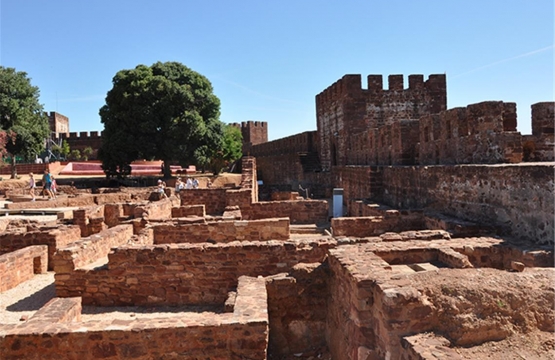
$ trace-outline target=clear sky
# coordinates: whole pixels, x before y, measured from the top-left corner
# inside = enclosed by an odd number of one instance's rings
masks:
[[[26,72],[41,92],[40,100],[46,111],[55,111],[70,117],[70,131],[99,131],[103,129],[98,112],[118,70],[133,68],[139,64],[150,65],[158,61],[177,61],[206,76],[213,83],[215,94],[221,99],[221,120],[227,123],[251,120],[268,121],[270,140],[316,129],[315,96],[345,74],[362,74],[364,80],[367,74],[384,74],[384,85],[389,74],[404,74],[406,83],[409,74],[447,73],[448,108],[489,100],[500,100],[517,103],[519,132],[531,134],[530,105],[542,101],[554,101],[554,2],[550,0],[284,0],[276,1],[242,0],[0,0],[0,65]]]

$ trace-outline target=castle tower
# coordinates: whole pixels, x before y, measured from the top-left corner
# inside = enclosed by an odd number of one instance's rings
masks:
[[[423,75],[409,75],[408,80],[408,89],[404,89],[403,75],[389,75],[388,80],[388,89],[384,91],[382,75],[369,75],[367,79],[368,87],[364,90],[361,85],[361,75],[345,75],[325,90],[316,96],[317,125],[319,140],[320,158],[323,169],[328,170],[335,165],[346,165],[348,161],[347,155],[354,140],[350,137],[373,128],[377,128],[404,120],[415,120],[427,114],[435,114],[446,109],[446,75],[430,75],[425,82]]]

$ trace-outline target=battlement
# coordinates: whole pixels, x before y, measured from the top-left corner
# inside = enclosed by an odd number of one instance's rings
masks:
[[[266,127],[267,129],[267,122],[261,121],[248,121],[240,123],[242,128],[248,127],[246,128],[253,127]]]
[[[367,76],[367,89],[362,88],[362,79],[360,74],[347,74],[316,96],[316,103],[335,101],[345,98],[357,98],[370,96],[370,100],[377,95],[388,92],[409,91],[424,91],[432,93],[446,93],[446,78],[445,74],[435,74],[429,75],[428,79],[424,82],[424,76],[420,74],[413,74],[408,76],[408,88],[404,89],[404,77],[402,74],[388,75],[388,89],[383,88],[383,76],[374,74]]]
[[[77,132],[61,133],[59,134],[60,138],[65,139],[79,139],[83,140],[94,139],[98,139],[102,137],[103,132],[93,131],[89,132],[86,131],[82,132]]]

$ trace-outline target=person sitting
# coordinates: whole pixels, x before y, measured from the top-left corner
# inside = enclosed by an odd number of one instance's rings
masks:
[[[178,193],[185,188],[185,185],[180,177],[178,177],[175,186],[175,192]]]
[[[165,189],[166,185],[164,181],[160,180],[158,180],[158,190],[157,190],[159,194],[160,194],[162,198],[167,198],[167,196],[165,192]]]

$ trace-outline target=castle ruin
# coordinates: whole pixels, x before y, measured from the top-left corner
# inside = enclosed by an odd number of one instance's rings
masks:
[[[367,89],[363,89],[359,75],[346,75],[316,97],[317,129],[268,142],[268,123],[251,121],[238,124],[244,139],[241,177],[234,183],[203,182],[199,188],[179,192],[166,187],[164,197],[154,187],[78,189],[63,183],[57,200],[29,202],[24,183],[0,183],[0,191],[9,201],[0,212],[0,252],[0,359],[325,359],[352,360],[397,359],[551,359],[555,354],[555,304],[553,243],[554,217],[553,102],[532,105],[532,136],[516,132],[516,104],[490,101],[448,110],[445,75],[409,75],[409,89],[404,89],[402,75],[390,75],[388,89],[383,89],[381,75],[369,75]],[[51,220],[14,219],[15,213],[54,213]],[[336,198],[331,196],[341,187],[343,216],[332,216]]]

